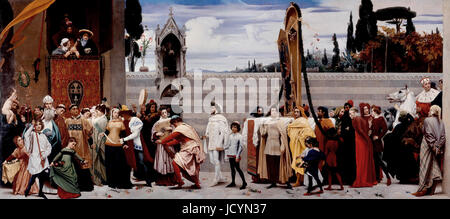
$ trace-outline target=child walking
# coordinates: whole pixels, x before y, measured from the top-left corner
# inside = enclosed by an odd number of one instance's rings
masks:
[[[241,154],[243,150],[242,141],[242,137],[240,133],[241,127],[239,121],[235,121],[231,124],[231,128],[232,132],[229,137],[228,142],[224,149],[225,149],[225,153],[229,160],[232,178],[232,183],[225,187],[234,187],[236,186],[235,181],[236,170],[238,172],[242,180],[242,186],[239,188],[242,190],[246,188],[247,184],[245,180],[244,174],[240,168],[239,163],[241,159]]]
[[[67,147],[61,150],[61,152],[56,156],[51,164],[50,178],[52,183],[56,185],[58,189],[58,196],[62,199],[68,199],[77,198],[81,196],[80,190],[78,184],[78,177],[75,168],[75,157],[82,164],[87,164],[87,161],[82,158],[76,153],[75,149],[77,142],[75,138],[71,137],[68,141],[69,142]]]
[[[42,190],[45,182],[49,180],[49,167],[48,156],[50,155],[52,148],[46,136],[41,132],[44,126],[42,120],[36,120],[34,126],[34,127],[29,129],[24,135],[24,139],[26,150],[29,155],[28,170],[31,175],[29,182],[24,194],[26,198],[29,194],[31,189],[35,182],[36,178],[40,179],[39,180],[39,197],[47,199]]]
[[[305,140],[306,146],[311,149],[307,151],[306,155],[302,157],[303,162],[302,167],[306,167],[305,172],[308,177],[308,185],[307,192],[303,195],[305,196],[309,196],[313,194],[312,191],[313,191],[315,187],[313,187],[313,177],[316,182],[317,182],[317,186],[321,189],[320,190],[317,194],[319,194],[323,193],[322,183],[320,179],[319,178],[319,163],[324,160],[325,160],[325,156],[323,152],[321,152],[319,148],[319,144],[316,138],[309,137]]]

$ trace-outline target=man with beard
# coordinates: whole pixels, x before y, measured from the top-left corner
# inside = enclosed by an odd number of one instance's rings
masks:
[[[58,44],[62,39],[66,38],[70,41],[72,45],[74,45],[78,37],[77,34],[78,32],[74,26],[70,25],[66,26],[62,29],[52,37],[52,40],[55,47],[59,45]]]
[[[42,120],[43,120],[44,127],[43,128],[43,132],[46,136],[52,147],[52,151],[50,155],[48,156],[49,160],[53,160],[54,157],[60,152],[62,148],[62,144],[60,132],[59,128],[57,125],[54,120],[55,116],[55,110],[53,107],[53,101],[54,101],[52,97],[48,95],[44,97],[43,102],[45,109],[44,107],[44,112]]]
[[[79,51],[80,55],[84,56],[88,55],[90,56],[94,56],[98,55],[98,51],[97,47],[95,43],[92,39],[93,35],[94,35],[92,31],[85,29],[83,29],[79,31],[79,33],[81,36],[77,45],[77,50]]]
[[[72,45],[69,39],[67,38],[63,38],[61,41],[60,46],[52,52],[52,55],[62,55],[66,58],[73,54],[74,55],[78,58],[80,57],[80,55],[78,51],[77,51],[75,47],[72,47]]]
[[[339,147],[337,154],[337,159],[341,176],[342,176],[345,185],[352,185],[355,179],[356,175],[356,169],[355,146],[355,131],[353,127],[352,122],[349,111],[352,106],[350,101],[344,105],[344,114],[342,117],[341,122],[340,135],[343,139],[343,143]]]

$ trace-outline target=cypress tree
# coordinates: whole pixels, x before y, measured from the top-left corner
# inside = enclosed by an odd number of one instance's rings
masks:
[[[337,41],[337,37],[335,33],[332,38],[334,46],[334,48],[333,50],[334,54],[332,58],[332,68],[334,68],[338,67],[340,61],[340,57],[339,56],[340,52],[339,45]]]
[[[353,22],[352,11],[350,14],[350,20],[348,25],[347,34],[347,48],[346,46],[347,53],[354,52],[356,52],[354,45],[354,38],[353,34],[354,30],[353,26]]]
[[[359,19],[356,26],[355,39],[355,46],[356,50],[361,51],[366,43],[371,40],[375,38],[377,35],[378,30],[377,27],[377,21],[375,15],[373,11],[373,5],[371,1],[372,0],[361,0],[361,4],[359,10]]]

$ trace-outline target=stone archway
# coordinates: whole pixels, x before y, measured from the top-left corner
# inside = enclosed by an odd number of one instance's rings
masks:
[[[161,44],[161,56],[163,60],[163,72],[165,76],[173,76],[177,75],[180,71],[180,66],[181,48],[181,44],[179,40],[175,35],[171,33],[164,38]]]
[[[14,67],[14,52],[12,51],[8,52],[7,50],[13,46],[9,43],[8,43],[11,39],[13,35],[13,29],[11,29],[8,35],[5,40],[5,44],[1,45],[0,52],[0,67],[1,65],[0,72],[0,90],[1,104],[6,100],[8,96],[15,84],[14,81],[15,68]],[[12,8],[8,0],[0,0],[0,32],[12,21],[14,17],[14,13]]]

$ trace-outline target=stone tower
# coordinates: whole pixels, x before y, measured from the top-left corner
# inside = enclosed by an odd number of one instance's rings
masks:
[[[161,100],[161,104],[169,104],[170,99],[174,96],[181,90],[181,85],[172,83],[174,79],[184,77],[186,74],[186,60],[185,58],[187,49],[186,44],[185,26],[181,29],[179,29],[173,16],[173,10],[171,7],[170,10],[169,17],[162,30],[158,24],[155,34],[155,39],[156,47],[155,51],[156,63],[156,68],[157,78],[156,82],[159,98]]]

